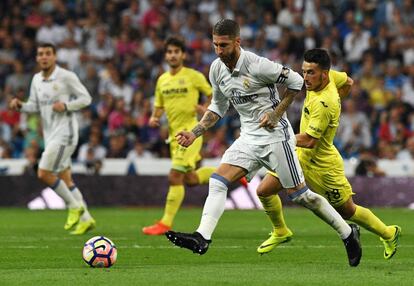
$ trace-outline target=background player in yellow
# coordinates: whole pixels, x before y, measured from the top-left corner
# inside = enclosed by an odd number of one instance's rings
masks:
[[[200,152],[202,145],[202,137],[198,138],[192,146],[185,148],[179,145],[174,136],[181,130],[191,130],[198,124],[197,111],[203,113],[207,105],[210,101],[212,89],[203,74],[191,68],[184,67],[184,61],[186,57],[186,49],[184,41],[177,37],[169,37],[165,43],[165,59],[169,66],[170,70],[162,74],[158,79],[156,84],[154,108],[149,123],[150,127],[160,127],[160,117],[165,113],[168,121],[169,129],[169,134],[170,150],[172,161],[172,167],[169,174],[169,188],[163,217],[153,225],[142,228],[143,234],[152,235],[162,235],[171,228],[174,218],[180,207],[185,193],[184,184],[189,185],[207,184],[211,174],[214,172],[215,168],[211,167],[203,167],[195,170],[197,162],[201,159]],[[200,92],[209,97],[208,102],[203,106],[199,104]]]
[[[306,182],[310,188],[326,198],[330,203],[341,215],[345,219],[352,221],[379,236],[384,245],[384,258],[389,259],[395,254],[399,237],[402,229],[397,225],[387,226],[368,209],[354,203],[352,197],[352,188],[345,176],[343,161],[338,151],[333,144],[333,140],[338,127],[341,108],[340,98],[348,93],[353,81],[343,72],[330,71],[330,59],[328,53],[320,48],[307,51],[304,55],[304,61],[302,67],[305,84],[307,90],[300,123],[300,133],[296,135],[298,156],[303,170]],[[260,253],[267,253],[279,244],[290,240],[293,234],[286,225],[283,217],[281,201],[277,194],[282,188],[274,173],[268,173],[257,190],[258,195],[268,216],[273,224],[274,229],[269,239],[263,242],[256,250]]]

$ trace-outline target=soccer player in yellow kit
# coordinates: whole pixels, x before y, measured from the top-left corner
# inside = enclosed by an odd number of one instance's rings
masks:
[[[195,170],[197,162],[201,159],[200,152],[202,145],[202,137],[198,138],[190,147],[186,148],[179,145],[175,137],[178,132],[182,130],[191,130],[198,124],[197,115],[197,111],[205,112],[206,106],[199,105],[200,92],[209,97],[208,102],[210,101],[212,89],[203,74],[191,68],[184,67],[184,61],[186,57],[186,49],[184,41],[177,37],[171,37],[166,40],[165,47],[165,59],[171,69],[163,74],[158,78],[156,85],[154,109],[149,122],[150,127],[160,127],[160,118],[165,112],[168,121],[169,129],[169,134],[170,150],[172,161],[172,167],[169,174],[169,188],[163,217],[153,225],[142,228],[143,234],[152,235],[161,235],[170,230],[175,216],[179,209],[183,200],[185,193],[184,185],[195,185],[208,183],[210,177],[216,168],[210,167],[203,167]]]
[[[352,199],[352,188],[345,175],[342,157],[333,144],[333,140],[338,127],[341,108],[340,97],[347,94],[353,82],[346,73],[330,70],[330,59],[328,53],[321,49],[312,49],[305,53],[302,67],[305,84],[307,90],[300,123],[300,133],[296,135],[298,157],[303,170],[306,182],[312,190],[325,197],[336,210],[340,213],[343,218],[354,222],[380,237],[384,245],[384,258],[389,259],[394,255],[397,249],[398,240],[401,234],[401,228],[396,225],[387,226],[368,209],[354,203]],[[281,201],[277,194],[282,187],[276,178],[277,174],[268,172],[258,189],[257,193],[267,214],[272,222],[274,229],[269,238],[260,245],[257,250],[261,254],[269,252],[279,244],[289,241],[293,234],[286,225],[283,217]]]

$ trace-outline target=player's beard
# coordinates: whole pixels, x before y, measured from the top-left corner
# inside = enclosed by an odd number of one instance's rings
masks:
[[[307,90],[311,91],[319,91],[321,88],[323,83],[323,79],[321,74],[319,78],[319,83],[312,88]]]
[[[221,56],[220,59],[223,63],[227,65],[227,66],[235,62],[237,54],[235,48],[230,54],[225,56]]]
[[[46,65],[42,67],[41,68],[42,72],[45,74],[46,74],[50,73],[52,69],[53,69],[55,65],[52,63],[47,65]]]

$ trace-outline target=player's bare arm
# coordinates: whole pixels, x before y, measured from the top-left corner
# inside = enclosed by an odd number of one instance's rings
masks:
[[[306,133],[300,133],[295,135],[296,137],[296,146],[299,147],[311,149],[313,149],[316,145],[318,141],[318,139],[313,137]]]
[[[342,87],[338,88],[338,93],[341,99],[343,99],[349,95],[351,87],[352,87],[353,83],[353,79],[349,77],[348,77],[346,82]]]
[[[164,109],[159,107],[155,107],[150,118],[149,122],[149,126],[153,128],[159,127],[160,125],[160,119],[163,113],[164,113]]]
[[[13,110],[19,111],[21,109],[23,102],[17,98],[13,98],[10,102],[9,104],[9,108]]]
[[[187,147],[191,145],[197,137],[203,135],[206,130],[215,125],[215,124],[220,118],[220,116],[213,112],[209,110],[207,110],[200,122],[189,132],[190,131],[182,131],[180,132],[176,135],[177,141],[181,146]]]
[[[276,108],[274,109],[276,110],[266,112],[262,118],[259,127],[272,128],[272,129],[276,127],[280,119],[286,111],[289,106],[293,101],[294,97],[298,94],[299,90],[286,89],[282,96],[283,98]]]

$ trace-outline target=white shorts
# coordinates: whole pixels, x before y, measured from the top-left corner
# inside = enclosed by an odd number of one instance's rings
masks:
[[[53,172],[58,173],[63,171],[71,166],[71,157],[77,146],[71,145],[50,144],[46,148],[42,154],[39,164],[39,169],[47,170]]]
[[[270,171],[275,172],[279,175],[279,180],[284,188],[293,188],[304,182],[304,176],[297,156],[295,150],[295,142],[294,137],[288,141],[277,142],[266,145],[253,145],[242,142],[238,139],[227,149],[222,158],[221,163],[224,163],[241,167],[245,169],[248,173],[246,176],[249,181],[261,167],[263,167]]]

